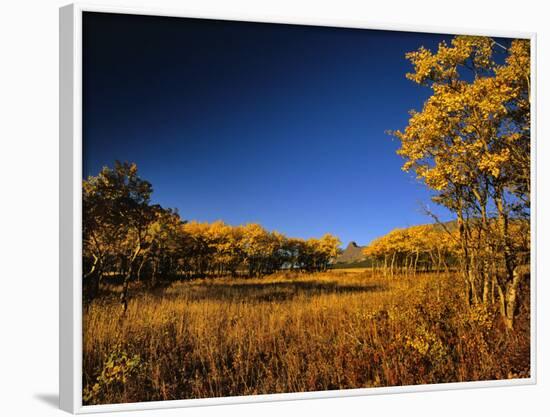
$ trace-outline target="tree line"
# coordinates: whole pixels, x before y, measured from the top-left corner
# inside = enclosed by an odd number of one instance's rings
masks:
[[[508,327],[512,327],[520,284],[529,275],[521,270],[529,256],[529,248],[514,239],[514,229],[522,225],[522,233],[529,235],[530,207],[530,107],[531,101],[530,40],[518,39],[508,42],[477,36],[457,36],[449,44],[442,42],[435,53],[423,47],[406,55],[415,70],[406,76],[414,82],[431,90],[431,95],[425,102],[421,111],[413,111],[405,130],[391,132],[402,143],[398,152],[405,160],[403,169],[414,173],[433,193],[433,200],[449,209],[456,217],[457,228],[458,260],[470,305],[490,303],[490,287],[494,285],[498,292],[501,312]]]
[[[371,260],[371,264],[374,269],[381,272],[385,276],[393,276],[400,273],[414,275],[418,272],[448,272],[455,267],[457,254],[455,241],[452,235],[446,233],[440,225],[429,224],[395,229],[385,235],[374,240],[362,250],[365,256]]]
[[[107,279],[117,279],[122,283],[121,302],[125,311],[127,306],[129,285],[133,281],[139,281],[150,287],[155,287],[163,282],[209,276],[253,276],[258,277],[284,269],[308,272],[325,271],[338,254],[341,241],[329,233],[320,238],[303,239],[287,237],[276,231],[268,231],[258,224],[232,226],[220,221],[209,223],[183,220],[177,210],[167,209],[151,203],[152,185],[138,176],[137,164],[116,162],[113,168],[104,167],[97,176],[91,176],[83,181],[83,284],[85,300],[91,300],[97,296],[102,282]]]
[[[460,232],[455,221],[441,224],[428,224],[394,229],[387,234],[374,240],[362,250],[364,254],[370,262],[371,267],[385,276],[392,277],[399,274],[414,275],[418,272],[450,273],[461,269],[461,253]],[[530,248],[529,223],[521,219],[514,219],[510,224],[511,241],[518,252],[524,254],[523,259],[519,259],[519,264],[524,265],[528,263]],[[492,276],[497,276],[499,268],[499,259],[495,257],[491,261],[490,267]],[[489,295],[494,302],[495,296],[495,282],[491,281],[492,288]],[[483,233],[479,218],[476,223],[472,218],[472,224],[478,223],[477,233]]]

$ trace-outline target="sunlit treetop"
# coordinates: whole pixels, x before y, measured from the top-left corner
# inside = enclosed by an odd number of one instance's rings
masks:
[[[529,81],[530,77],[529,40],[514,40],[506,52],[508,56],[503,64],[497,64],[493,58],[496,48],[504,48],[491,39],[483,37],[457,36],[449,46],[443,42],[435,53],[423,48],[406,55],[413,65],[414,71],[406,77],[421,85],[429,86],[433,91],[420,112],[412,111],[408,125],[404,131],[392,132],[400,140],[402,146],[397,153],[405,158],[403,170],[414,171],[419,179],[436,191],[443,191],[451,186],[470,186],[481,181],[483,177],[494,184],[503,183],[512,191],[521,189],[525,191],[528,180],[529,144]]]

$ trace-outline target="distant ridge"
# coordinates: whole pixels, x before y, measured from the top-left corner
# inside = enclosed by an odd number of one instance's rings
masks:
[[[336,263],[349,263],[358,262],[364,259],[366,257],[363,253],[363,247],[356,244],[356,242],[352,241],[347,246],[340,256],[336,257]]]

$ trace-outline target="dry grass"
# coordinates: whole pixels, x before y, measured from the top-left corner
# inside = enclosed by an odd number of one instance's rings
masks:
[[[454,276],[420,275],[414,278],[387,279],[369,276],[369,272],[351,273],[333,271],[312,275],[280,274],[260,279],[211,279],[177,283],[155,294],[134,292],[125,317],[120,318],[120,308],[114,297],[95,301],[84,314],[83,379],[85,404],[94,404],[307,391],[525,377],[529,377],[529,311],[526,303],[522,304],[515,331],[506,333],[495,310],[483,308],[468,310],[461,296],[461,282]]]
[[[344,272],[345,273],[367,273],[373,270],[369,267],[355,267],[353,268],[342,268],[334,269],[333,272],[336,273]]]

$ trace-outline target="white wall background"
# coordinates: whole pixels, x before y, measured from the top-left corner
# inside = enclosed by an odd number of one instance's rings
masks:
[[[64,414],[57,409],[58,369],[58,7],[67,3],[56,0],[5,0],[0,13],[0,333],[0,415],[46,416]],[[549,132],[547,95],[550,69],[550,28],[543,1],[473,0],[450,1],[396,0],[377,1],[273,0],[248,0],[128,1],[104,0],[104,4],[180,9],[205,13],[209,12],[310,20],[336,19],[408,25],[412,24],[494,30],[534,31],[538,33],[538,145],[539,213],[548,213],[549,148],[546,136]],[[227,406],[140,412],[149,416],[213,416],[217,415],[274,416],[297,414],[324,416],[343,415],[374,415],[441,416],[488,415],[511,416],[544,415],[550,410],[549,326],[550,286],[548,282],[548,216],[538,216],[538,315],[539,384],[535,386],[408,394]],[[130,413],[116,413],[121,417]]]

